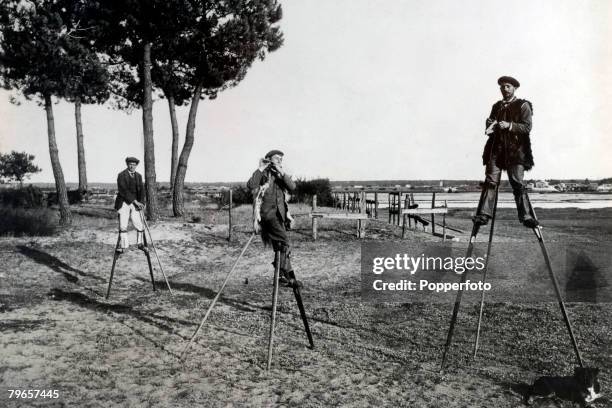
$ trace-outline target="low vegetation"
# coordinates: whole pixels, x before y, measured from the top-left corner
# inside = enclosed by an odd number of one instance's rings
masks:
[[[56,215],[56,211],[44,208],[22,208],[0,207],[0,218],[2,221],[0,224],[0,236],[13,236],[17,237],[26,236],[49,236],[55,234],[58,224]]]

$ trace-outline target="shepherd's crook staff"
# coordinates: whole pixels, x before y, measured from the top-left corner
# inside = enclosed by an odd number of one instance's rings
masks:
[[[153,250],[157,259],[158,264],[167,286],[171,295],[173,295],[173,293],[166,275],[163,269],[156,249],[154,243],[146,218],[143,213],[145,211],[143,210],[139,212],[142,220],[146,230],[149,236]]]
[[[239,255],[231,269],[227,275],[220,289],[217,294],[212,301],[203,318],[200,324],[194,333],[187,345],[186,345],[179,358],[181,360],[191,345],[206,321],[214,306],[221,295],[223,290],[228,282],[230,277],[234,271],[239,261],[244,254],[251,243],[256,234],[253,233]]]
[[[543,238],[541,226],[539,225],[532,229],[537,238],[546,264],[550,279],[551,279],[562,315],[578,362],[580,367],[584,367],[580,352],[573,331],[571,323],[568,316],[562,296],[560,291],[558,282],[553,270],[548,252]],[[534,209],[528,195],[527,200],[530,210],[535,218],[537,219]]]

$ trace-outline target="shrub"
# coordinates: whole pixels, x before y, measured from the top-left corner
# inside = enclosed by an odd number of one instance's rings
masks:
[[[252,204],[253,200],[252,194],[249,189],[244,186],[236,186],[232,188],[232,200],[235,205]]]
[[[317,205],[324,206],[329,206],[333,205],[333,200],[331,192],[331,187],[329,179],[322,179],[305,180],[299,179],[296,182],[296,189],[292,194],[292,202],[311,203],[313,195],[317,194]]]
[[[28,209],[20,208],[12,208],[0,207],[0,218],[2,221],[0,224],[0,235],[21,236],[48,236],[53,235],[56,231],[57,221],[55,212],[45,208]]]
[[[292,203],[300,202],[310,204],[313,195],[317,194],[317,204],[323,206],[331,206],[333,199],[331,193],[331,187],[329,179],[320,179],[306,180],[298,179],[296,182],[296,190],[290,194]],[[243,186],[237,186],[233,188],[233,201],[235,205],[246,204],[252,204],[253,198],[249,189]]]
[[[4,206],[18,208],[39,208],[43,206],[44,200],[44,194],[40,188],[29,185],[26,187],[21,187],[17,189],[8,189],[0,190],[0,203]]]
[[[90,193],[86,191],[74,190],[68,190],[67,193],[69,204],[77,204],[81,203],[89,198]],[[57,205],[58,201],[57,192],[49,192],[47,198],[47,205]]]

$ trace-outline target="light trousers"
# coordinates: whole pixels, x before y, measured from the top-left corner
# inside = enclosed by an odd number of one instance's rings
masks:
[[[128,232],[128,221],[131,219],[133,225],[137,232],[137,244],[139,245],[144,243],[143,236],[144,227],[142,217],[145,215],[132,204],[127,204],[124,202],[118,211],[119,217],[119,224],[121,248],[126,249],[129,247]]]

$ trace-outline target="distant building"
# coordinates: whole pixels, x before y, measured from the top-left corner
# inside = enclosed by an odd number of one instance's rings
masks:
[[[542,180],[538,181],[534,182],[536,183],[528,183],[526,187],[528,191],[539,192],[558,192],[559,190],[552,186],[546,181]]]
[[[597,187],[597,191],[600,192],[612,192],[612,184],[602,184]]]

